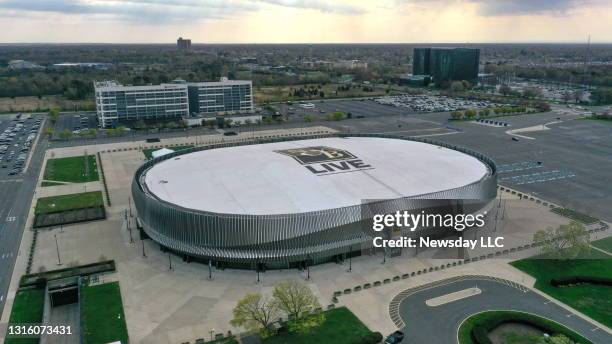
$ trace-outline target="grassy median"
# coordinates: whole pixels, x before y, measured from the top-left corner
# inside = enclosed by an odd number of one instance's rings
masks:
[[[94,155],[88,155],[87,157],[83,156],[79,156],[63,158],[51,159],[47,161],[43,178],[42,186],[47,186],[58,185],[64,183],[81,183],[95,181],[99,180],[99,178],[96,159]]]
[[[128,335],[120,289],[118,282],[112,282],[93,286],[83,286],[81,289],[81,323],[83,334],[83,342],[87,344],[109,343],[117,341],[121,341],[121,343],[128,343]]]
[[[346,344],[357,343],[365,336],[372,333],[351,311],[344,307],[331,310],[325,312],[325,321],[318,327],[314,329],[309,334],[302,334],[291,332],[284,333],[264,339],[263,344],[305,344],[309,343],[326,344]]]
[[[572,260],[532,258],[515,261],[510,264],[536,278],[535,287],[551,296],[607,326],[612,326],[612,287],[604,285],[585,283],[570,286],[558,287],[553,286],[550,282],[553,278],[561,278],[573,276],[583,276],[612,278],[612,257],[592,249],[588,259],[570,259]],[[601,241],[594,241],[592,245],[607,247],[611,242],[608,238]]]
[[[514,311],[487,311],[470,316],[464,321],[459,329],[458,338],[460,344],[473,344],[479,342],[473,338],[483,337],[502,324],[515,323],[531,326],[550,335],[556,335],[560,334],[570,339],[575,343],[588,344],[592,342],[566,327],[560,324],[542,317],[527,313]],[[542,336],[514,333],[512,342],[508,337],[506,343],[541,343],[538,341]],[[475,329],[482,331],[479,335],[475,333]]]
[[[41,323],[43,317],[44,299],[45,293],[44,289],[29,289],[31,290],[18,291],[15,297],[11,311],[9,322],[11,324],[34,324]],[[5,344],[35,344],[39,342],[39,338],[6,338]]]
[[[103,206],[103,198],[101,190],[83,193],[46,197],[38,199],[35,210],[35,214],[42,214],[53,213],[70,210]]]

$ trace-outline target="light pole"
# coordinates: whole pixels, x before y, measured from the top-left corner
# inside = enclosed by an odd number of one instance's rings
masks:
[[[142,245],[142,254],[145,259],[147,257],[145,251],[144,239],[141,239]]]
[[[208,275],[209,280],[212,280],[212,264],[210,259],[209,260],[208,265],[209,273],[209,277]]]
[[[58,241],[57,236],[57,234],[54,234],[54,235],[56,246],[58,261],[57,265],[61,265],[61,261],[60,257]]]
[[[129,209],[129,213],[130,217],[133,217],[132,213],[131,204],[131,196],[129,196],[128,199]]]
[[[168,256],[169,266],[169,270],[172,270],[171,255],[170,251],[168,251]]]
[[[130,219],[128,218],[127,222],[127,226],[129,231],[130,239],[130,243],[132,244],[134,243],[130,224]]]
[[[352,246],[351,244],[349,251],[349,267],[347,272],[352,272]]]

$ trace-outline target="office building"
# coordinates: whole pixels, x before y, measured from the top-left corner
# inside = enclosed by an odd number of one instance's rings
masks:
[[[199,82],[187,83],[189,99],[190,114],[195,115],[220,114],[218,115],[248,113],[253,112],[254,108],[252,92],[252,82],[249,80],[229,80],[226,78],[222,78],[217,82]]]
[[[466,80],[474,84],[478,82],[479,61],[480,53],[480,49],[464,48],[415,48],[413,55],[413,75],[430,75],[438,87],[446,82]]]
[[[126,86],[114,81],[94,82],[95,95],[98,123],[101,128],[113,127],[122,122],[144,120],[178,118],[189,115],[187,84],[169,84],[138,86]]]
[[[180,36],[177,40],[177,48],[180,50],[189,50],[191,47],[191,40],[189,39],[184,39],[181,37]]]

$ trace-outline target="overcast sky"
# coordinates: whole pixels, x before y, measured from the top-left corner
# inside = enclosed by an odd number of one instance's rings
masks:
[[[191,38],[194,43],[387,43],[454,42],[468,43],[483,42],[586,42],[589,33],[593,42],[612,42],[612,0],[606,0],[338,0],[334,1],[318,0],[0,0],[0,43],[35,42],[172,43],[179,36]]]

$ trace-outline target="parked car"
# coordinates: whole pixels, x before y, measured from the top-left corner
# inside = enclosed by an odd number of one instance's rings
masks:
[[[404,338],[404,333],[400,331],[395,331],[385,339],[384,344],[397,344],[402,342]]]

